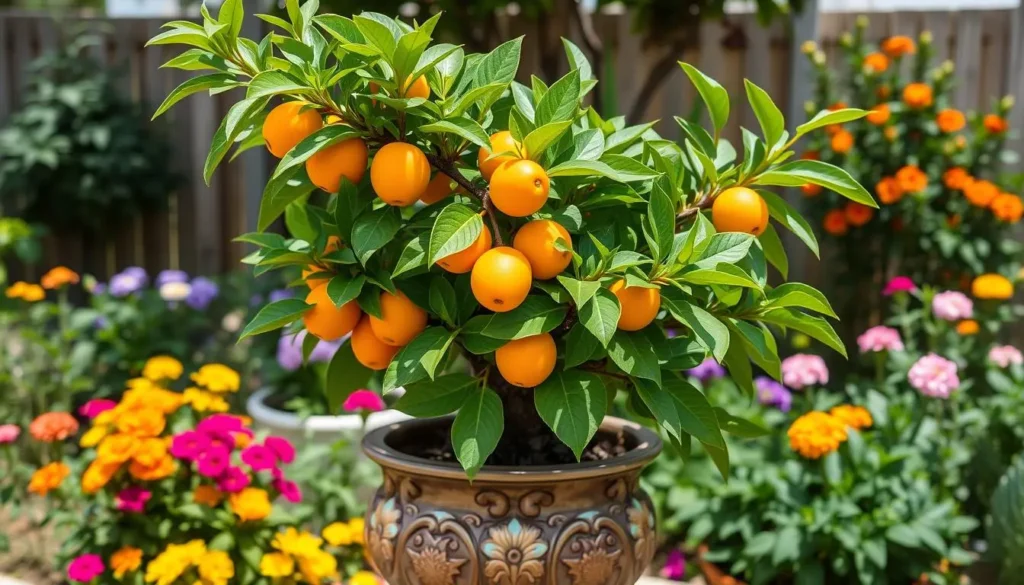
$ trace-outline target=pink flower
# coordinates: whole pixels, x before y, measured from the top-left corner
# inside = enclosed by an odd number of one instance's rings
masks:
[[[21,431],[19,426],[12,424],[0,425],[0,445],[10,444],[17,440],[20,435]]]
[[[143,513],[146,503],[153,497],[151,492],[140,487],[133,486],[124,489],[117,495],[115,500],[117,509],[124,512],[135,513]]]
[[[78,412],[82,416],[91,420],[103,412],[113,409],[117,404],[115,401],[107,399],[94,399],[89,401],[80,407]]]
[[[291,442],[286,438],[275,436],[268,436],[264,442],[264,446],[272,451],[277,459],[281,462],[285,464],[291,463],[295,457],[295,449]]]
[[[951,392],[957,389],[960,383],[957,365],[953,362],[933,353],[929,353],[918,360],[910,369],[908,373],[908,379],[911,385],[925,396],[936,398],[948,398]]]
[[[197,466],[197,470],[201,475],[212,478],[218,477],[225,472],[230,463],[230,451],[222,446],[210,446],[196,458]]]
[[[899,332],[892,328],[884,326],[877,326],[869,329],[859,336],[857,339],[858,346],[861,353],[888,351],[902,351],[904,348]]]
[[[210,439],[204,434],[194,431],[185,431],[174,436],[171,445],[170,450],[171,455],[179,459],[194,461],[203,453],[211,447]]]
[[[302,495],[301,490],[295,482],[284,479],[278,479],[273,482],[273,487],[279,491],[286,500],[292,503],[300,503],[302,500]]]
[[[917,290],[917,288],[913,281],[908,277],[904,276],[896,276],[887,283],[882,294],[885,296],[891,296],[896,293],[905,292],[911,292]]]
[[[661,577],[674,581],[682,581],[685,575],[686,565],[685,558],[681,550],[674,549],[668,553],[664,566],[660,572]]]
[[[218,481],[218,487],[222,492],[231,493],[236,493],[240,492],[250,485],[251,479],[249,475],[239,467],[233,466],[228,466]]]
[[[988,360],[1000,368],[1005,369],[1013,365],[1019,365],[1024,364],[1024,356],[1019,350],[1012,346],[1007,345],[1005,346],[996,346],[991,349],[988,355]],[[3,443],[2,439],[0,439],[0,443]],[[0,427],[1,432],[3,427]]]
[[[70,580],[82,583],[88,583],[102,574],[105,570],[105,566],[101,556],[94,554],[84,554],[72,560],[67,569],[67,575]]]
[[[783,383],[791,389],[800,390],[809,386],[828,383],[829,377],[828,369],[824,361],[820,356],[809,354],[795,354],[782,361],[781,366]]]
[[[934,315],[940,319],[948,321],[959,321],[965,319],[969,319],[973,317],[973,302],[965,295],[957,291],[946,291],[935,295],[932,304],[932,308]]]
[[[381,397],[373,391],[364,389],[365,390],[357,390],[349,395],[343,404],[343,409],[347,412],[355,412],[359,411],[378,412],[385,409],[386,405]]]
[[[214,414],[200,421],[196,426],[196,430],[202,433],[211,435],[218,434],[229,434],[235,432],[241,432],[245,430],[242,420],[236,416],[225,414]]]
[[[265,446],[254,444],[242,451],[241,456],[242,461],[248,465],[254,471],[263,471],[275,468],[277,464],[277,458],[274,451]]]

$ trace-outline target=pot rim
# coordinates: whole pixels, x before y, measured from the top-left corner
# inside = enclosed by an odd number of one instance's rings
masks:
[[[305,417],[269,406],[266,401],[274,392],[274,387],[264,386],[251,394],[246,401],[246,412],[257,422],[269,427],[276,427],[284,431],[306,432],[311,431],[315,433],[362,432],[364,428],[372,430],[411,418],[395,409],[387,409],[369,414],[365,422],[360,414],[316,415]]]
[[[471,482],[520,483],[589,479],[624,473],[645,467],[662,451],[663,443],[659,436],[649,429],[637,423],[620,418],[608,416],[601,422],[600,429],[607,431],[623,431],[637,439],[637,447],[620,456],[608,460],[583,462],[564,465],[516,466],[483,466]],[[434,461],[401,453],[387,444],[386,439],[391,432],[401,429],[407,430],[434,426],[445,420],[453,420],[453,416],[433,418],[416,418],[380,427],[366,434],[362,441],[363,452],[372,460],[387,469],[394,469],[422,476],[469,481],[462,467],[456,462]]]

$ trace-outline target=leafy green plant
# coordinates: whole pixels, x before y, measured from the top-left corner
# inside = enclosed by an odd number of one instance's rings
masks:
[[[992,496],[991,508],[992,512],[987,521],[987,538],[989,547],[988,556],[998,563],[1000,571],[1000,583],[1009,584],[1015,582],[1024,566],[1024,519],[1020,503],[1024,488],[1024,460],[1019,460],[1010,467],[1002,478]]]

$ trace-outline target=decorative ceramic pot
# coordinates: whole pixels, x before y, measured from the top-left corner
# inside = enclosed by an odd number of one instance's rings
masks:
[[[658,435],[636,424],[616,418],[605,418],[598,436],[619,437],[626,453],[611,459],[560,466],[512,467],[487,466],[470,483],[457,463],[430,460],[405,454],[410,446],[451,426],[451,418],[404,421],[369,433],[363,440],[364,452],[384,469],[384,483],[373,499],[367,515],[366,543],[375,565],[390,585],[634,585],[652,561],[657,546],[651,500],[639,487],[640,471],[662,450]]]

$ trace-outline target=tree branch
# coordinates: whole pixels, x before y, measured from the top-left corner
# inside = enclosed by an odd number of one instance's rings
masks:
[[[466,179],[450,160],[434,154],[427,154],[428,161],[436,168],[453,180],[468,193],[480,200],[492,226],[492,235],[498,246],[503,246],[504,242],[497,221],[497,213],[491,201],[488,187],[481,188]]]

